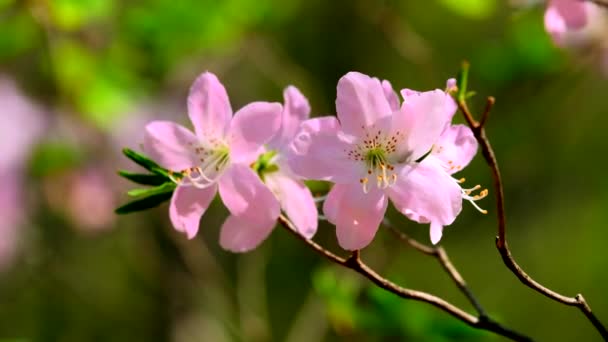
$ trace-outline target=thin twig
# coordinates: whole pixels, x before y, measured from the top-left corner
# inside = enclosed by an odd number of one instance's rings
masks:
[[[423,302],[428,303],[438,308],[470,326],[482,330],[490,331],[515,341],[533,341],[526,336],[507,328],[494,321],[484,316],[478,318],[468,313],[443,299],[428,293],[404,288],[382,277],[361,260],[359,251],[354,251],[349,258],[343,258],[338,256],[327,250],[313,241],[304,237],[298,233],[293,225],[285,216],[281,215],[278,221],[283,227],[318,253],[337,264],[350,269],[362,275],[378,286],[404,299],[410,299]]]
[[[594,314],[584,298],[581,294],[571,297],[565,296],[545,287],[530,277],[515,261],[508,246],[506,235],[506,216],[505,212],[503,184],[496,157],[489,141],[485,133],[484,127],[488,114],[495,102],[493,98],[488,98],[486,109],[481,121],[477,122],[468,107],[464,98],[457,100],[458,106],[479,144],[484,158],[491,170],[496,201],[496,205],[498,225],[498,235],[496,238],[496,246],[501,256],[504,263],[518,278],[522,283],[547,297],[566,305],[578,307],[601,335],[605,341],[608,341],[608,331],[606,328]]]
[[[464,294],[475,309],[480,317],[488,317],[486,312],[472,292],[464,279],[452,263],[443,247],[439,246],[430,246],[422,243],[399,230],[389,221],[385,219],[383,223],[390,231],[402,241],[417,250],[427,255],[435,257],[444,269],[452,279],[463,294]]]

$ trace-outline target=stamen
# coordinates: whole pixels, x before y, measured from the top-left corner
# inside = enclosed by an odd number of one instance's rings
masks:
[[[368,188],[367,186],[368,182],[368,178],[366,177],[360,179],[360,183],[363,184],[363,191],[366,195],[368,192]]]

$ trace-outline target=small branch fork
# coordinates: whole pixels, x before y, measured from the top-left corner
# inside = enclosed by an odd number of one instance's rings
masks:
[[[608,331],[592,311],[582,294],[578,294],[573,297],[564,296],[542,285],[529,276],[517,263],[514,259],[507,243],[506,230],[506,216],[505,212],[503,184],[496,157],[484,129],[486,123],[490,112],[495,103],[494,97],[488,97],[484,111],[479,121],[476,121],[467,105],[465,93],[466,88],[457,95],[457,103],[459,108],[472,131],[481,148],[483,156],[492,173],[494,191],[496,200],[496,205],[498,225],[498,233],[495,243],[504,263],[517,277],[523,284],[553,300],[569,306],[578,307],[601,335],[605,341],[608,341]],[[463,72],[468,73],[468,64],[464,63]]]
[[[532,341],[530,338],[507,328],[492,320],[485,315],[481,314],[477,317],[468,313],[443,299],[428,293],[404,288],[382,277],[362,261],[360,255],[360,251],[354,251],[349,258],[343,258],[332,253],[313,241],[305,238],[297,232],[294,226],[285,216],[281,215],[278,220],[281,225],[294,236],[304,242],[309,247],[325,258],[337,264],[350,269],[362,275],[378,286],[402,298],[415,300],[428,303],[438,308],[470,326],[482,330],[490,331],[515,341]],[[432,248],[419,243],[417,243],[421,246],[428,248],[429,253]],[[455,271],[449,260],[446,265]],[[460,279],[463,280],[456,271]]]
[[[466,297],[473,306],[481,319],[488,319],[489,317],[486,312],[472,292],[464,279],[450,260],[447,253],[443,247],[439,246],[430,246],[422,243],[412,238],[395,227],[389,220],[385,219],[383,223],[393,234],[403,242],[422,253],[436,258],[446,272],[452,279],[460,290]]]

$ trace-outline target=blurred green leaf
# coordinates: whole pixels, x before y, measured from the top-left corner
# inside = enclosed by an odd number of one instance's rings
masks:
[[[484,19],[490,17],[496,10],[498,4],[496,0],[439,0],[440,3],[453,12],[464,17],[472,19]]]
[[[146,156],[140,153],[134,151],[128,148],[123,149],[123,154],[130,159],[139,165],[150,171],[154,173],[168,178],[168,170],[161,167],[156,163],[152,160]]]
[[[141,211],[156,207],[171,198],[173,191],[167,191],[137,200],[128,203],[116,209],[115,212],[117,214],[127,214],[139,211]]]
[[[160,175],[154,174],[147,174],[133,173],[126,171],[122,170],[117,172],[120,176],[138,184],[155,186],[156,185],[161,185],[170,180],[168,178]]]
[[[40,145],[34,150],[31,160],[31,174],[37,177],[46,176],[55,172],[59,172],[76,167],[83,161],[84,157],[83,152],[74,146],[63,142],[47,142]]]
[[[9,57],[13,57],[29,49],[33,48],[38,41],[37,38],[39,37],[35,21],[34,20],[29,13],[19,13],[8,15],[8,17],[0,16],[0,59]]]
[[[59,28],[65,30],[74,30],[78,29],[92,21],[94,21],[109,16],[112,12],[114,8],[114,0],[55,0],[49,2],[51,16],[55,25]]]
[[[143,196],[147,197],[168,192],[174,192],[176,185],[172,182],[167,182],[153,188],[146,188],[134,189],[127,192],[128,195],[134,197],[139,197]]]

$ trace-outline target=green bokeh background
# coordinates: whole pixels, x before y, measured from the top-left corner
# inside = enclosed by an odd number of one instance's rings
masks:
[[[204,70],[215,72],[226,86],[234,109],[255,100],[281,101],[282,88],[293,83],[309,97],[315,116],[333,113],[336,81],[351,69],[390,80],[396,88],[431,89],[444,87],[445,80],[455,75],[462,60],[471,61],[470,87],[478,92],[470,104],[478,113],[487,94],[498,100],[487,127],[504,176],[510,246],[517,260],[531,276],[547,286],[569,296],[582,292],[599,317],[608,323],[608,255],[605,244],[608,239],[608,184],[605,173],[608,80],[594,67],[592,50],[578,56],[554,48],[542,25],[542,4],[519,9],[502,0],[353,1],[205,0],[1,0],[0,5],[0,73],[16,80],[23,92],[44,109],[49,122],[71,122],[68,134],[52,123],[29,155],[25,184],[27,223],[21,228],[20,248],[12,265],[0,275],[0,341],[501,341],[500,337],[476,331],[427,304],[405,301],[374,287],[359,276],[329,264],[280,228],[258,249],[245,255],[230,254],[218,248],[218,232],[227,212],[217,200],[203,218],[199,236],[191,241],[171,229],[165,205],[147,212],[113,218],[104,228],[89,233],[70,217],[61,196],[71,177],[84,169],[102,171],[117,203],[124,203],[130,185],[111,172],[131,165],[120,155],[120,146],[108,143],[134,113],[186,123],[186,96],[191,81]],[[504,266],[493,244],[496,231],[494,202],[491,196],[479,203],[491,213],[483,216],[466,203],[458,220],[446,229],[442,244],[488,312],[498,320],[541,341],[596,341],[601,339],[578,310],[553,302],[525,287]],[[372,245],[363,251],[363,257],[383,275],[409,288],[431,292],[474,312],[435,260],[402,246],[388,231],[381,229]],[[479,155],[462,174],[468,183],[492,185],[488,169]],[[390,210],[391,219],[409,234],[428,242],[428,227],[410,222]],[[316,240],[338,251],[332,225],[322,223]],[[88,197],[85,208],[96,208],[96,197]],[[145,120],[134,132],[141,134]],[[0,108],[0,115],[12,115]]]

